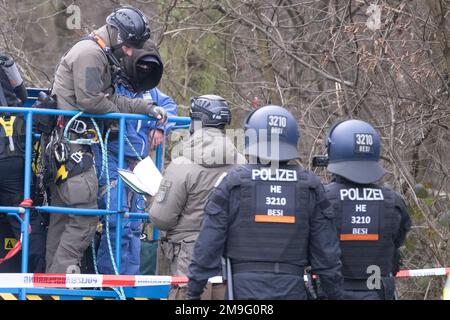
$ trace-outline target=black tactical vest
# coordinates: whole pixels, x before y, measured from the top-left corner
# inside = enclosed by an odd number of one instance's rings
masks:
[[[20,156],[23,157],[25,148],[25,122],[22,113],[16,114],[0,113],[0,159]],[[0,105],[4,106],[11,106],[13,107],[19,105],[19,101],[11,84],[10,80],[2,67],[0,67]]]
[[[0,117],[0,159],[21,156],[19,157],[24,157],[25,145],[25,122],[22,115],[8,115],[2,114]]]
[[[333,182],[325,187],[327,196],[333,207],[336,218],[336,226],[340,239],[342,267],[342,273],[345,279],[367,279],[374,271],[368,271],[368,267],[372,265],[380,267],[381,276],[386,277],[392,271],[395,246],[393,240],[395,233],[395,193],[391,190],[373,185],[360,186],[353,184],[346,185]]]
[[[240,210],[235,220],[230,227],[227,241],[226,254],[229,258],[249,262],[253,261],[266,262],[294,262],[299,265],[307,265],[309,226],[309,221],[313,208],[309,178],[309,174],[297,166],[284,166],[277,170],[257,165],[245,165],[243,170],[237,170],[241,173],[240,178]]]

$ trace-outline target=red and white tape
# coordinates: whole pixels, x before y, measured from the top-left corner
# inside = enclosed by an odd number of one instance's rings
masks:
[[[11,273],[9,274],[0,274],[0,288],[84,288],[107,287],[125,287],[148,286],[156,286],[187,283],[187,277],[167,276],[138,276],[116,275],[100,275],[78,274],[43,274],[21,273]]]
[[[79,274],[44,274],[22,273],[0,273],[0,288],[84,288],[107,287],[128,287],[151,286],[155,286],[179,284],[186,284],[189,278],[182,276],[151,276],[147,275],[141,276],[119,275],[101,275]],[[431,268],[429,269],[407,270],[400,270],[396,276],[400,278],[407,277],[440,276],[450,274],[450,268]],[[219,276],[208,279],[212,283],[222,283],[222,277]]]
[[[397,273],[396,277],[415,277],[434,276],[443,276],[449,274],[450,274],[450,268],[430,268],[428,269],[407,270],[402,270]]]

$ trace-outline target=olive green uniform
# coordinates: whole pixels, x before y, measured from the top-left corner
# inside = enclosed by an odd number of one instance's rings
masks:
[[[158,228],[162,230],[160,238],[160,250],[169,261],[170,275],[187,276],[188,272],[188,267],[191,261],[194,245],[200,230],[203,217],[203,211],[208,195],[222,174],[232,167],[230,166],[237,163],[245,163],[244,157],[238,153],[231,141],[218,129],[208,128],[203,128],[192,135],[183,148],[183,156],[174,159],[165,171],[164,178],[150,210],[150,219]],[[186,285],[172,286],[168,299],[185,299]]]

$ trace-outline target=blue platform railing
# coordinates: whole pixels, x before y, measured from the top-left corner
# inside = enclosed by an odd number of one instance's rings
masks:
[[[28,88],[29,99],[25,101],[23,107],[0,107],[0,115],[4,113],[23,113],[26,124],[25,165],[24,184],[24,199],[29,199],[31,195],[31,186],[32,172],[31,167],[33,134],[32,130],[33,114],[61,115],[71,117],[77,115],[79,111],[58,110],[31,108],[42,88]],[[115,214],[117,218],[115,246],[116,250],[115,257],[117,268],[120,274],[122,226],[122,215],[134,219],[148,219],[148,215],[144,213],[139,213],[94,209],[85,209],[61,207],[45,206],[43,207],[33,207],[34,210],[51,213],[62,214],[92,215],[101,216]],[[108,298],[118,298],[118,294],[113,291],[58,289],[39,288],[27,289],[10,288],[12,289],[0,289],[4,293],[19,294],[19,299],[26,300],[26,294],[33,294],[71,296],[86,296]],[[0,212],[15,216],[21,222],[22,244],[21,273],[27,273],[28,269],[29,235],[28,230],[30,219],[30,208],[22,207],[0,207]],[[118,169],[124,168],[125,126],[127,120],[150,120],[150,116],[133,114],[112,113],[108,114],[82,114],[81,117],[101,119],[115,119],[119,121],[119,154]],[[124,288],[127,297],[167,298],[168,288],[162,288],[165,286],[157,286],[145,288]],[[188,127],[192,119],[185,117],[169,117],[168,121],[176,124],[171,129],[179,129]],[[161,145],[156,149],[155,164],[161,172],[163,165],[163,149]],[[122,179],[118,179],[117,186],[117,208],[122,208],[122,191],[124,186]],[[154,228],[154,239],[158,239],[158,230]],[[23,220],[19,215],[23,214]]]

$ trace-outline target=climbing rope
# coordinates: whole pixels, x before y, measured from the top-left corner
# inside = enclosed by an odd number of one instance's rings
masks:
[[[99,137],[99,142],[101,150],[102,156],[102,172],[104,172],[106,176],[106,194],[107,198],[106,205],[106,210],[110,210],[111,189],[109,173],[108,159],[107,146],[111,130],[108,128],[104,142],[99,128],[99,127],[94,118],[91,118],[91,120],[97,133]],[[109,220],[110,216],[106,214],[105,221],[106,237],[109,255],[110,257],[114,272],[117,276],[119,274],[113,252],[112,247],[109,230]],[[122,287],[116,288],[111,288],[116,292],[121,300],[126,300],[126,298]]]
[[[126,134],[125,136],[124,134],[125,140],[131,149],[135,154],[137,159],[140,161],[142,161],[143,160],[139,153],[136,150],[128,138]]]
[[[107,194],[106,209],[109,210],[110,208],[111,189],[110,185],[109,172],[108,162],[107,145],[110,132],[109,128],[105,137],[105,141],[103,140],[101,132],[97,123],[94,118],[90,118],[93,124],[97,134],[102,155],[102,165],[101,176],[104,172],[106,175],[106,182]],[[115,260],[110,239],[109,228],[109,215],[106,215],[105,224],[106,230],[106,234],[108,249],[112,264],[114,272],[117,276],[119,274]],[[68,138],[68,131],[73,122],[83,114],[82,110],[69,120],[65,127],[63,135],[66,141],[70,142]],[[117,288],[113,287],[112,289],[117,293],[118,297],[122,300],[127,300],[122,286]],[[95,272],[98,274],[97,262],[95,252],[95,242],[93,238],[92,245],[92,250]],[[92,144],[95,142],[87,143],[88,144]]]
[[[111,194],[111,185],[109,173],[108,158],[108,143],[111,130],[108,128],[104,141],[100,129],[94,118],[90,118],[96,131],[98,138],[98,143],[101,149],[102,161],[101,169],[99,179],[102,179],[104,174],[106,181],[106,210],[110,210]],[[119,274],[112,247],[109,228],[110,224],[110,215],[105,215],[105,233],[107,242],[108,252],[110,257],[114,272],[117,276]],[[64,137],[66,141],[70,142],[68,138],[68,131],[73,122],[84,113],[80,112],[70,119],[64,130]],[[95,248],[95,237],[91,242],[92,253],[95,273],[99,274],[96,257]],[[125,141],[134,153],[139,161],[143,160],[140,154],[136,150],[128,137],[124,134]],[[126,298],[122,287],[115,288],[111,288],[116,292],[121,300],[125,300]],[[92,142],[86,141],[86,144],[92,144],[96,142]],[[152,135],[151,140],[154,139]]]

